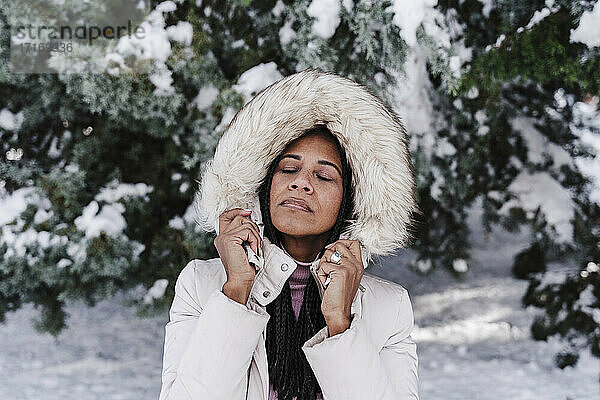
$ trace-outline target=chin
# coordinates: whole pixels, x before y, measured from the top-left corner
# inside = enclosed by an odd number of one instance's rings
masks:
[[[313,218],[309,218],[298,216],[291,217],[280,212],[278,213],[272,213],[272,217],[271,217],[273,225],[277,230],[284,234],[292,236],[300,236],[317,235],[323,233],[315,229],[316,225],[313,220]]]
[[[284,221],[279,221],[277,222],[273,221],[274,227],[279,231],[284,234],[292,236],[302,236],[314,234],[314,232],[308,230],[306,224],[299,221],[292,221],[286,220]]]

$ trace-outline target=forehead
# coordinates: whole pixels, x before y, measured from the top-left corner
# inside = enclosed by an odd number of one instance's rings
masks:
[[[319,134],[311,134],[300,138],[296,141],[289,144],[284,151],[283,154],[298,154],[305,158],[326,159],[339,165],[341,162],[340,155],[335,142],[335,139],[328,135],[317,133]]]

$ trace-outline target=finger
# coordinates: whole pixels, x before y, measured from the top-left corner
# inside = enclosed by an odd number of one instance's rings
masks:
[[[334,253],[336,249],[336,245],[340,245],[341,244],[339,241],[335,241],[335,242],[329,244],[325,246],[325,251],[323,252],[323,256],[328,255],[330,255]]]
[[[247,215],[239,214],[233,217],[230,221],[226,222],[226,224],[224,232],[226,232],[241,225],[246,221],[253,223],[253,222]]]
[[[219,219],[219,232],[223,232],[223,229],[226,229],[226,226],[238,215],[250,215],[251,211],[246,210],[242,208],[234,208],[224,212],[220,214]]]
[[[332,256],[335,251],[338,251],[342,256],[342,260],[340,260],[340,264],[344,264],[344,258],[352,260],[356,259],[355,255],[349,250],[345,244],[336,241],[333,246],[324,251],[322,259],[323,258],[330,262]]]
[[[237,207],[239,208],[234,208],[226,211],[221,214],[219,218],[220,219],[227,220],[231,220],[236,216],[241,214],[246,215],[247,215],[251,214],[251,210],[247,210],[242,208]]]
[[[334,271],[340,270],[347,269],[346,265],[342,264],[341,260],[339,264],[331,262],[328,256],[323,256],[320,260],[317,272],[322,271],[324,275],[327,275]],[[342,258],[343,259],[343,255]]]
[[[362,267],[362,263],[358,261],[354,255],[344,244],[339,244],[334,248],[337,249],[342,256],[338,264],[333,262],[332,264],[340,266],[342,270],[343,269],[351,272],[352,273],[360,274]],[[326,262],[331,263],[331,262],[330,259],[326,259]]]
[[[255,231],[258,238],[262,241],[260,230],[257,224],[249,218],[248,217],[240,216],[240,226],[244,225],[248,225],[249,226]]]
[[[350,251],[354,254],[357,259],[362,259],[360,242],[358,240],[340,239],[336,242],[339,242],[343,244],[350,249]]]
[[[342,255],[342,259],[340,261],[341,264],[343,264],[345,260],[355,260],[355,256],[345,244],[341,243],[338,243],[334,248]]]
[[[236,215],[230,222],[230,226],[236,227],[241,225],[245,223],[248,223],[258,228],[258,227],[250,217],[246,215]]]
[[[243,224],[245,225],[232,230],[233,231],[228,232],[228,235],[231,235],[238,244],[243,245],[247,242],[249,246],[255,254],[261,256],[260,245],[260,239],[256,233],[247,224]]]
[[[330,270],[337,270],[339,274],[349,273],[352,275],[362,275],[364,268],[361,261],[358,261],[353,253],[342,243],[337,243],[336,246],[332,247],[326,251],[327,253],[321,259],[323,266],[324,275],[331,273]],[[336,248],[342,256],[339,264],[330,262],[330,258]],[[336,266],[338,268],[330,267],[332,266]]]
[[[329,274],[337,274],[340,268],[340,265],[332,263],[322,259],[323,260],[319,263],[319,267],[317,271],[317,275],[322,285],[326,286],[327,279],[330,278]]]
[[[321,258],[322,261],[326,262],[330,262],[331,258],[333,254],[336,250],[337,249],[333,246],[326,250],[325,250]]]
[[[249,242],[251,248],[257,255],[262,256],[260,251],[261,245],[261,239],[259,234],[250,224],[246,223],[233,229],[226,234],[232,235],[240,240],[242,244],[245,241]]]
[[[350,248],[343,244],[340,246],[336,246],[336,248],[339,248],[339,251],[342,255],[342,260],[339,262],[343,263],[344,259],[353,261],[350,263],[354,264],[357,270],[364,270],[363,262],[362,261],[362,257],[360,254],[360,246],[358,255]],[[358,244],[356,241],[354,245]]]
[[[341,264],[331,263],[327,261],[323,261],[319,266],[317,273],[320,282],[326,287],[333,276],[338,278],[338,284],[340,279],[344,282],[351,284],[358,281],[360,287],[360,280],[362,276],[362,272],[358,271],[354,268],[348,268]]]

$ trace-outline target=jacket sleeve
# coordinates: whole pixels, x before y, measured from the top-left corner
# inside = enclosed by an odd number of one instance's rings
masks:
[[[418,400],[418,360],[415,343],[410,336],[414,326],[412,305],[407,291],[403,287],[399,297],[399,305],[393,332],[380,351],[373,343],[369,336],[364,320],[353,314],[350,326],[346,331],[328,338],[327,325],[304,344],[302,348],[323,392],[324,400],[355,400],[364,399],[389,400]]]
[[[166,324],[162,374],[162,383],[159,400],[195,400],[200,399],[231,400],[246,399],[248,372],[253,353],[269,318],[268,312],[255,311],[231,299],[222,293],[222,289],[215,289],[208,297],[205,304],[200,304],[197,295],[198,279],[202,279],[192,260],[181,272],[176,282],[174,299],[170,309],[170,321]]]

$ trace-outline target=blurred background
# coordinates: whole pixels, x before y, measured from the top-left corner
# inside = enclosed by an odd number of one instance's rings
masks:
[[[149,1],[3,0],[0,4],[0,385],[1,399],[157,399],[160,391],[164,330],[178,274],[190,259],[217,257],[212,236],[204,234],[195,222],[193,202],[203,162],[211,157],[218,139],[236,112],[260,90],[287,75],[311,67],[332,71],[364,84],[395,110],[406,124],[418,185],[418,202],[425,215],[415,223],[417,241],[409,248],[376,260],[366,271],[406,286],[414,305],[421,399],[599,399],[600,393],[600,9],[599,1],[521,0],[321,0]]]

